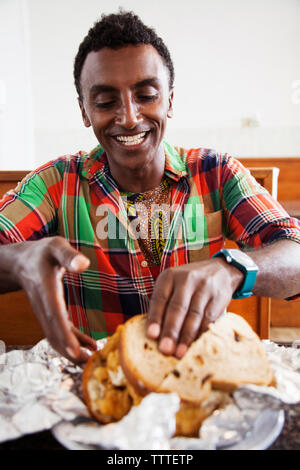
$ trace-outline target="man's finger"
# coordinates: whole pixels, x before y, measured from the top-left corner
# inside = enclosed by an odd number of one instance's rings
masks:
[[[193,294],[193,287],[187,283],[180,284],[176,283],[173,293],[167,307],[164,319],[159,345],[160,351],[165,354],[174,354],[177,342],[187,313],[189,309],[191,298]]]
[[[55,338],[55,342],[59,349],[67,351],[68,356],[76,358],[80,356],[80,343],[71,329],[69,320],[69,316],[65,302],[63,284],[62,278],[66,269],[55,267],[50,270],[48,277],[47,283],[45,283],[43,291],[40,292],[40,295],[43,307],[43,316],[47,318],[51,336]]]
[[[53,238],[50,244],[50,250],[51,254],[60,266],[65,267],[68,271],[73,272],[81,272],[86,269],[87,269],[90,263],[89,259],[81,253],[74,249],[67,240],[62,237],[58,236]]]
[[[46,298],[44,294],[42,298],[35,294],[34,296],[29,296],[33,309],[40,323],[45,336],[53,348],[58,352],[72,361],[81,363],[85,359],[86,353],[82,359],[82,354],[80,350],[80,345],[75,336],[71,331],[71,327],[69,325],[70,333],[68,334],[66,329],[61,327],[61,322],[56,317],[59,310],[59,305],[54,313],[49,310],[49,304],[46,300]],[[73,335],[76,341],[76,342],[71,341]]]
[[[147,322],[147,334],[151,339],[156,339],[160,336],[165,311],[170,297],[172,293],[173,287],[173,281],[172,277],[167,270],[161,274],[156,283],[154,289],[150,302],[148,313]]]
[[[198,336],[201,325],[204,315],[205,308],[208,300],[206,294],[201,292],[202,293],[197,293],[193,296],[189,307],[188,312],[183,324],[178,342],[175,353],[178,358],[182,358],[186,351],[191,344]]]
[[[85,256],[81,254],[77,254],[71,261],[68,267],[67,266],[68,271],[75,272],[81,272],[88,268],[90,261]]]
[[[208,303],[205,309],[205,310],[199,333],[203,333],[203,332],[207,331],[209,324],[217,320],[222,314],[225,310],[227,306],[227,304],[223,302],[220,302],[220,300],[215,298],[212,298]]]
[[[72,362],[75,364],[80,365],[81,365],[85,364],[88,360],[92,353],[87,349],[83,349],[81,346],[78,350],[77,354],[75,355],[73,350],[72,350],[69,355],[68,347],[66,351],[67,352],[61,352],[62,355],[66,357]]]
[[[82,346],[91,350],[92,351],[96,351],[97,349],[97,344],[95,340],[89,336],[80,331],[80,330],[73,325],[71,325],[71,330],[77,338],[81,346]]]

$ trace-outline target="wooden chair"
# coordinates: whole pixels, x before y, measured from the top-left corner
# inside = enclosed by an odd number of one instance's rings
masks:
[[[24,291],[20,291],[0,295],[0,339],[4,341],[7,345],[31,345],[35,344],[45,336],[33,312],[27,297]],[[247,299],[241,300],[233,300],[229,305],[228,310],[241,315],[248,321],[261,338],[269,338],[270,318],[270,299],[253,296]],[[278,174],[279,169],[272,167],[266,168],[249,168],[254,177],[276,198]],[[4,193],[15,186],[28,172],[24,171],[0,171],[0,199]],[[235,247],[236,245],[232,242],[228,241],[226,247]]]
[[[262,339],[269,339],[270,335],[271,313],[271,298],[267,298],[254,296],[244,299],[238,299],[232,300],[227,309],[229,311],[239,314],[245,318],[260,337]],[[261,168],[255,167],[248,167],[251,173],[260,184],[267,189],[274,199],[277,199],[277,194],[279,170],[277,167],[265,167]],[[237,245],[229,239],[226,243],[226,248],[237,248]]]
[[[7,346],[14,345],[33,345],[43,338],[44,334],[38,322],[27,297],[24,291],[20,291],[2,294],[0,298],[0,340],[4,341]],[[29,171],[0,171],[0,198],[2,198],[3,194],[16,186]]]
[[[251,173],[260,184],[269,191],[273,198],[277,200],[278,192],[278,186],[279,168],[275,167],[247,167]]]

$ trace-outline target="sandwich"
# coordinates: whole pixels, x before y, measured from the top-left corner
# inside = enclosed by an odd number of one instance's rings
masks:
[[[118,421],[128,413],[133,406],[137,406],[148,393],[177,393],[180,399],[180,407],[176,415],[176,435],[187,436],[197,436],[202,422],[215,410],[223,407],[230,402],[230,395],[239,385],[250,384],[269,386],[275,384],[274,376],[260,339],[245,320],[241,316],[228,312],[215,322],[210,324],[207,331],[193,342],[182,359],[162,354],[159,350],[157,341],[146,337],[146,325],[147,315],[137,315],[118,327],[114,335],[109,338],[104,347],[90,357],[83,371],[82,387],[84,400],[91,414],[95,419],[104,424]]]

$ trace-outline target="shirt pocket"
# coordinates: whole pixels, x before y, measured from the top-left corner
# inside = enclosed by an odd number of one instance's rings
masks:
[[[187,230],[187,242],[189,254],[189,261],[192,262],[209,259],[216,252],[223,248],[224,242],[222,214],[222,210],[217,211],[202,214],[202,216],[197,219],[196,227],[194,226],[194,231],[192,232]]]

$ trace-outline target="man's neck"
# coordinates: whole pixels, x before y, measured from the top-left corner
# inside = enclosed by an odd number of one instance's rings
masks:
[[[163,178],[165,169],[165,160],[166,159],[162,158],[157,161],[155,166],[152,161],[151,164],[138,168],[134,169],[122,168],[121,171],[110,166],[110,171],[120,191],[136,193],[142,193],[155,188],[160,184]]]

